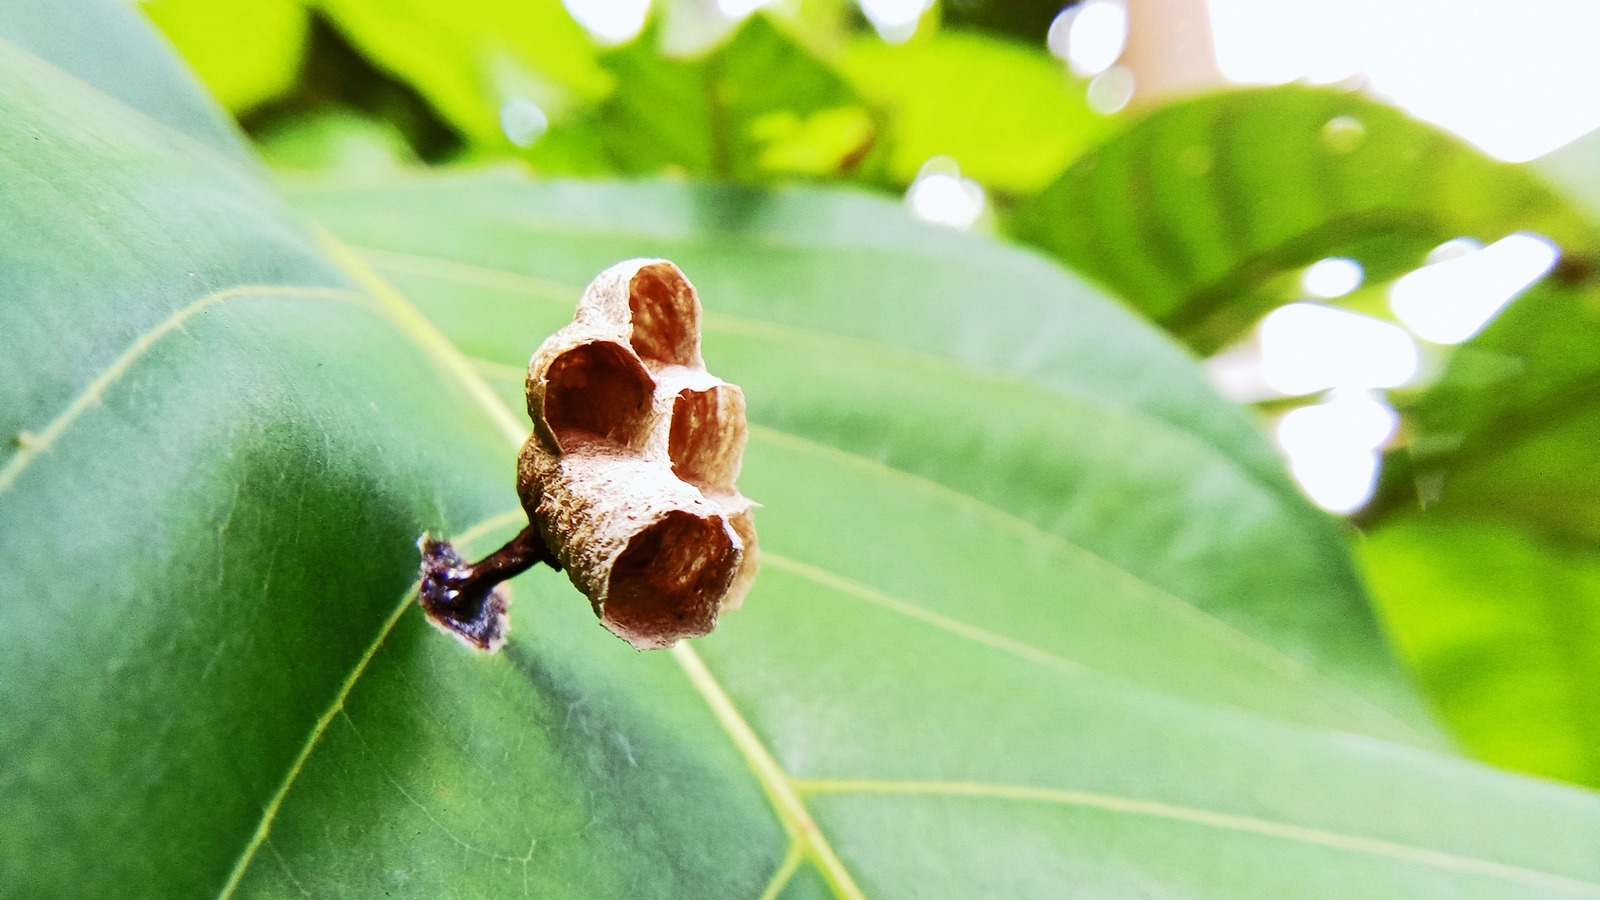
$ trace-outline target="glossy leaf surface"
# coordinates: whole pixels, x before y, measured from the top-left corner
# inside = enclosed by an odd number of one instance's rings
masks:
[[[4,296],[0,378],[23,399],[0,412],[19,445],[0,461],[0,543],[14,554],[0,600],[1,885],[24,896],[382,896],[1057,895],[1065,884],[1096,895],[1589,897],[1600,893],[1600,802],[1592,794],[1501,774],[1441,752],[1384,655],[1330,523],[1298,500],[1247,419],[1209,394],[1182,353],[1054,265],[1001,244],[910,226],[896,204],[829,192],[745,193],[667,185],[596,187],[487,175],[297,194],[295,204],[335,234],[321,239],[288,214],[252,171],[107,99],[46,64],[5,46],[0,81]],[[603,632],[563,577],[545,571],[520,579],[507,651],[478,657],[426,626],[408,599],[420,530],[445,530],[481,552],[521,522],[511,488],[521,362],[601,266],[639,252],[671,255],[698,281],[711,316],[706,351],[713,368],[745,384],[758,423],[740,483],[759,500],[767,568],[746,606],[697,647],[641,656]]]
[[[830,878],[840,893],[897,894],[936,885],[959,897],[1000,885],[1018,895],[1047,895],[1067,878],[1113,893],[1133,886],[1223,896],[1359,892],[1398,896],[1459,888],[1489,896],[1593,889],[1482,865],[1385,843],[1399,833],[1344,804],[1419,810],[1408,826],[1483,848],[1502,845],[1503,833],[1448,826],[1421,811],[1444,794],[1510,780],[1400,744],[1339,736],[1351,728],[1417,741],[1418,735],[1330,686],[1244,662],[1286,639],[1280,633],[1246,647],[1166,599],[1140,604],[1140,590],[1027,514],[1044,477],[1023,491],[982,461],[1049,420],[1071,376],[985,356],[981,337],[1027,316],[1027,289],[993,302],[1011,314],[970,322],[962,335],[860,315],[862,298],[939,300],[921,278],[960,288],[959,270],[998,266],[1018,285],[1037,263],[992,244],[891,224],[898,210],[859,199],[799,192],[774,198],[664,186],[623,189],[521,184],[513,177],[481,176],[368,192],[320,191],[299,200],[436,320],[512,404],[519,395],[516,336],[559,325],[593,259],[665,252],[695,276],[709,304],[707,358],[751,392],[755,432],[741,483],[766,503],[761,522],[769,562],[755,595],[698,650],[758,743],[750,758],[788,811],[787,787],[819,824],[826,847],[805,839],[798,891]],[[1099,327],[1140,332],[1068,279],[1040,268],[1086,333],[1063,342],[1087,355]],[[1141,398],[1125,384],[1122,396],[1106,391],[1097,438],[1139,427]],[[302,843],[290,868],[301,874],[340,871],[342,855]],[[287,800],[280,815],[319,816],[315,792]],[[1291,877],[1249,860],[1288,853],[1298,862]],[[1222,432],[1234,415],[1211,401],[1207,426]],[[354,771],[358,761],[330,748],[328,768]],[[1121,634],[1116,609],[1133,605],[1128,634]],[[1370,786],[1363,800],[1349,794],[1347,776]],[[1049,472],[1048,453],[1037,452],[1029,472]],[[1150,342],[1146,364],[1175,355]],[[1356,837],[1327,825],[1367,821]],[[818,273],[804,265],[809,255],[833,263]],[[1324,700],[1283,702],[1308,689]],[[1248,815],[1229,797],[1253,796]],[[1538,787],[1581,803],[1581,793]],[[892,265],[913,258],[919,276]],[[943,428],[967,437],[941,444]],[[856,266],[834,261],[852,247]],[[1342,782],[1337,800],[1321,791]]]

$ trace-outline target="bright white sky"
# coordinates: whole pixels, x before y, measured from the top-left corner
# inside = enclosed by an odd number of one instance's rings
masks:
[[[1540,156],[1600,125],[1600,3],[1593,0],[1209,0],[1219,66],[1227,77],[1241,82],[1272,83],[1303,79],[1325,83],[1363,75],[1374,91],[1418,116],[1453,130],[1493,155],[1516,162]]]

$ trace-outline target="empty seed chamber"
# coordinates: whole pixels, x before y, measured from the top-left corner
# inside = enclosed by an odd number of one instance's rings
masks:
[[[554,557],[586,596],[604,626],[639,649],[659,648],[712,631],[721,611],[739,607],[758,566],[752,504],[735,486],[747,437],[744,393],[708,372],[699,348],[701,308],[695,289],[673,262],[642,259],[620,263],[603,272],[584,292],[573,322],[545,340],[530,361],[526,384],[527,407],[534,427],[519,456],[518,492],[530,520]]]

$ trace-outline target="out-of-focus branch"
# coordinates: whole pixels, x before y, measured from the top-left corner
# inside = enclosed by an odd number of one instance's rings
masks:
[[[1134,77],[1133,105],[1150,106],[1174,97],[1204,91],[1226,82],[1217,65],[1207,0],[1125,0],[1128,16],[1128,39],[1119,64],[1129,69]]]

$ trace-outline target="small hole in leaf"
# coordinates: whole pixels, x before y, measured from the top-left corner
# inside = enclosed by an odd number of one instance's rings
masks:
[[[692,287],[676,267],[668,263],[658,263],[640,268],[631,281],[629,298],[632,315],[632,346],[639,356],[657,365],[697,365],[699,328],[697,304]]]
[[[564,452],[584,442],[606,440],[629,446],[638,446],[644,441],[654,386],[653,380],[636,357],[620,345],[606,341],[596,341],[575,347],[557,358],[547,369],[543,414],[552,434]]]
[[[674,401],[668,448],[675,475],[706,493],[733,493],[746,439],[745,403],[742,391],[737,386],[722,384],[707,390],[686,389],[679,392]]]
[[[734,577],[741,554],[721,516],[703,517],[676,509],[634,536],[614,564],[602,613],[607,626],[638,648],[669,646],[680,638],[704,635],[714,627],[720,600]]]

